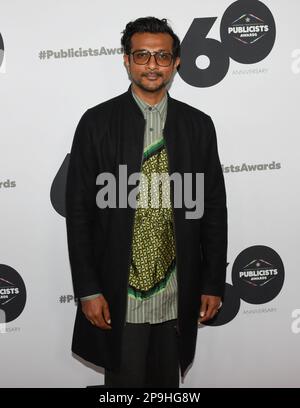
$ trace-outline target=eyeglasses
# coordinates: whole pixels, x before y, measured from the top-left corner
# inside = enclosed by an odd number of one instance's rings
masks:
[[[136,64],[140,65],[144,65],[148,63],[152,55],[154,56],[157,65],[164,67],[169,67],[173,59],[173,55],[170,53],[165,52],[161,51],[151,52],[147,50],[138,50],[131,53],[129,54],[133,55],[133,59]]]

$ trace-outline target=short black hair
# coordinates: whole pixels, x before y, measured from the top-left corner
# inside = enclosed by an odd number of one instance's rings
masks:
[[[153,17],[142,17],[130,22],[126,26],[125,30],[122,31],[121,45],[122,45],[125,54],[129,55],[131,51],[131,39],[134,33],[168,33],[173,39],[173,44],[172,51],[174,59],[180,56],[180,41],[177,35],[175,34],[165,18],[160,19]]]

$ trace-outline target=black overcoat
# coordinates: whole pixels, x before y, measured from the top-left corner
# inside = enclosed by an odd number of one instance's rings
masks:
[[[73,352],[88,361],[111,370],[119,366],[122,337],[126,314],[129,271],[134,215],[134,208],[118,206],[118,191],[116,208],[99,208],[96,203],[96,196],[100,186],[95,183],[99,173],[107,172],[115,174],[118,186],[119,165],[127,165],[127,177],[141,170],[145,121],[141,111],[134,100],[129,86],[127,92],[87,110],[80,120],[76,130],[71,150],[66,189],[66,222],[69,254],[75,298],[102,292],[109,304],[112,330],[102,330],[92,325],[85,317],[78,302],[72,345]],[[196,344],[201,294],[223,295],[225,284],[227,241],[227,215],[225,190],[223,174],[219,159],[214,125],[210,117],[199,110],[172,98],[168,92],[168,104],[164,135],[168,157],[170,175],[174,173],[204,173],[204,215],[197,219],[187,219],[184,198],[182,208],[173,208],[174,217],[178,290],[178,333],[181,373],[183,374],[194,358]],[[127,186],[129,193],[136,185]],[[170,196],[174,207],[174,197]]]

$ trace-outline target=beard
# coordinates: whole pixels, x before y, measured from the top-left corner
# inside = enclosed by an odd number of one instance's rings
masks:
[[[147,74],[142,74],[142,78],[141,79],[137,79],[132,76],[130,71],[128,71],[129,76],[132,82],[141,89],[147,92],[156,92],[164,88],[165,88],[169,81],[161,81],[159,84],[155,85],[153,81],[153,83],[148,85],[142,81],[143,77],[147,77]],[[162,74],[157,72],[154,72],[155,75],[157,75],[157,77],[162,77]]]

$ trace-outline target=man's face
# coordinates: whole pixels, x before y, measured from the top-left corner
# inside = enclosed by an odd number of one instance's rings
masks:
[[[180,61],[179,58],[172,60],[171,65],[167,67],[158,66],[153,55],[146,65],[139,65],[134,62],[132,55],[128,55],[124,54],[124,62],[128,69],[132,82],[142,90],[148,92],[154,92],[158,91],[166,86],[170,80]],[[168,33],[135,33],[131,39],[131,52],[139,50],[147,50],[151,52],[158,51],[168,52],[172,54],[173,39]]]

